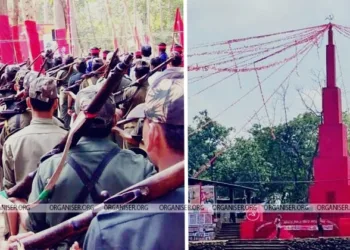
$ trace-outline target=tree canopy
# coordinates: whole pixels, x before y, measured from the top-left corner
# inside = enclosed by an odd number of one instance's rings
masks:
[[[257,198],[269,202],[279,199],[283,202],[308,202],[308,188],[313,179],[313,158],[317,155],[318,147],[318,127],[322,119],[313,112],[301,114],[284,124],[273,126],[274,136],[272,136],[270,127],[264,127],[259,124],[254,124],[248,132],[249,136],[229,139],[229,135],[233,128],[228,128],[212,120],[208,115],[207,111],[204,111],[194,118],[194,125],[189,127],[189,134],[193,133],[197,128],[203,128],[189,137],[189,176],[191,176],[204,164],[224,145],[228,145],[227,149],[200,178],[231,183],[237,183],[258,189]],[[350,124],[349,114],[344,114],[344,123]],[[202,124],[208,124],[204,129]]]

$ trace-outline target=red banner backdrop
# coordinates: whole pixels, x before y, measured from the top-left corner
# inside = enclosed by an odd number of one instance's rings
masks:
[[[34,64],[33,69],[36,71],[40,71],[41,66],[43,62],[43,60],[39,55],[41,54],[40,42],[39,38],[39,34],[37,30],[37,26],[35,21],[29,20],[24,21],[26,29],[27,35],[28,41],[27,39],[28,48],[30,48],[30,56],[31,60],[33,60],[37,57],[39,56],[39,57]]]
[[[8,16],[4,15],[0,15],[0,38],[1,58],[0,62],[11,64],[15,63],[14,53],[14,49],[12,41],[12,34]]]
[[[20,40],[19,35],[19,27],[17,26],[12,26],[12,32],[13,42],[15,54],[15,59],[17,63],[21,63],[26,59],[22,57],[22,55],[21,46],[19,40]]]

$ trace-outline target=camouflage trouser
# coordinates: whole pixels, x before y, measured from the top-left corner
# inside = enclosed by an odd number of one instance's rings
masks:
[[[61,88],[60,95],[60,117],[64,122],[64,124],[65,128],[69,129],[71,120],[71,116],[68,113],[68,101],[67,96]]]

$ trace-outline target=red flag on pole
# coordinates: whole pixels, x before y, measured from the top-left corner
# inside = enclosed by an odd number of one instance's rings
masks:
[[[175,33],[179,34],[181,46],[184,47],[184,31],[183,33],[184,28],[183,21],[180,13],[180,9],[178,8],[177,7],[176,13],[174,25],[174,35]]]

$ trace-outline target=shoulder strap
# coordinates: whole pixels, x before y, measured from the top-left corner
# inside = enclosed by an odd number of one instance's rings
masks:
[[[110,151],[107,154],[100,163],[95,170],[90,179],[87,175],[83,170],[80,164],[78,164],[69,154],[67,162],[72,166],[72,167],[75,171],[83,183],[84,184],[84,188],[82,190],[79,194],[76,202],[79,203],[84,203],[89,194],[90,194],[93,201],[93,202],[97,203],[101,202],[100,199],[100,195],[97,193],[95,185],[99,179],[107,165],[108,165],[113,158],[120,150],[117,146]]]

